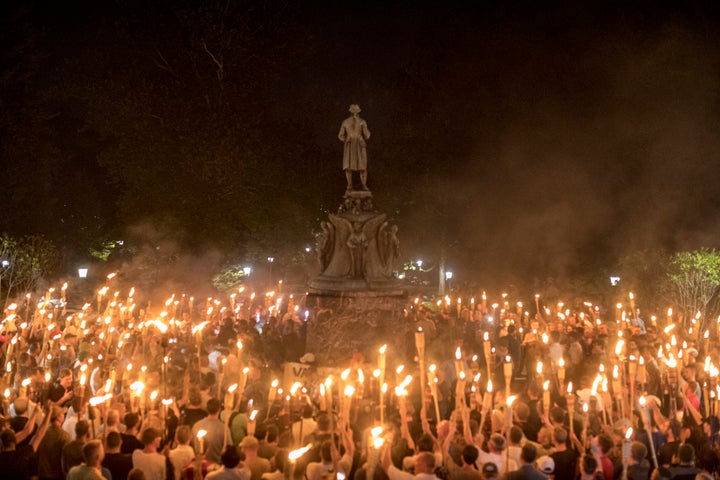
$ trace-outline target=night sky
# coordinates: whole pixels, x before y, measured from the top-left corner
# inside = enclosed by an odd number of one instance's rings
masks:
[[[387,212],[400,227],[403,257],[436,260],[444,243],[450,266],[461,279],[528,284],[535,278],[609,272],[620,257],[644,249],[681,249],[718,246],[720,195],[717,168],[720,163],[720,24],[716,2],[476,2],[472,8],[445,2],[146,2],[117,0],[113,2],[26,2],[3,5],[0,29],[0,162],[5,173],[0,200],[5,209],[0,229],[16,235],[40,233],[57,242],[69,258],[81,258],[88,246],[106,239],[132,237],[171,238],[185,255],[274,253],[288,264],[293,252],[310,243],[326,211],[335,211],[345,186],[337,131],[350,103],[358,103],[373,135],[368,143],[369,183],[378,208]]]

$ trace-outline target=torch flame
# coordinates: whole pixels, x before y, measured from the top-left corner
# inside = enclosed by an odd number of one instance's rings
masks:
[[[311,443],[299,449],[289,452],[288,456],[288,460],[292,463],[294,463],[308,451],[313,447],[312,443]]]

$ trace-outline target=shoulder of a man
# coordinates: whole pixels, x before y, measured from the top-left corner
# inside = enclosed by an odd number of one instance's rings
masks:
[[[34,456],[35,452],[31,446],[26,444],[27,445],[22,445],[16,448],[16,450],[12,453],[12,457],[18,461],[21,459],[29,458]]]
[[[80,478],[79,475],[78,470],[79,466],[73,466],[68,472],[67,477],[66,475],[66,480],[74,480]]]
[[[67,480],[84,479],[102,479],[102,476],[98,474],[95,470],[88,467],[84,465],[78,465],[71,468],[68,473],[66,478]]]
[[[233,412],[230,417],[230,422],[228,423],[232,426],[243,426],[243,427],[248,423],[248,419],[247,415],[244,414],[239,412],[233,411]]]
[[[488,462],[492,462],[495,463],[495,459],[487,452],[483,450],[476,445],[475,446],[478,451],[478,458],[477,463],[479,464],[483,464]]]
[[[171,458],[179,457],[183,457],[187,455],[190,450],[187,445],[178,445],[176,448],[169,450],[168,455]]]
[[[143,450],[137,449],[132,452],[132,458],[131,456],[134,465],[137,461],[142,462],[157,462],[158,464],[162,463],[164,466],[166,457],[158,452],[146,453]]]
[[[72,441],[71,435],[66,431],[61,428],[58,429],[58,434],[59,438],[62,443],[67,443],[71,441]]]
[[[322,472],[322,463],[318,462],[309,462],[306,467],[306,478],[312,480],[320,477]]]
[[[672,477],[691,475],[694,475],[702,471],[701,469],[693,465],[680,465],[669,468]]]
[[[410,456],[405,456],[402,461],[402,470],[405,471],[409,471],[413,469],[414,468],[415,460],[415,455],[408,455]]]
[[[387,474],[390,480],[412,480],[416,477],[408,472],[404,472],[393,465],[388,468]]]

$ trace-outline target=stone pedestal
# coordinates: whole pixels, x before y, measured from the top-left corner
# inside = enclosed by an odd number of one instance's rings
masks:
[[[354,350],[360,350],[367,354],[385,343],[391,344],[404,338],[407,328],[404,320],[403,309],[407,301],[407,294],[395,274],[399,245],[396,226],[389,224],[385,214],[374,210],[371,191],[347,191],[337,214],[330,214],[327,221],[321,222],[321,233],[318,237],[317,248],[318,257],[321,267],[321,274],[309,282],[307,305],[314,313],[308,329],[306,348],[324,363],[349,358]]]
[[[390,295],[385,292],[381,293],[368,292],[364,294],[360,292],[347,292],[343,294],[333,294],[325,295],[311,292],[306,298],[306,304],[313,313],[312,319],[308,325],[306,341],[306,350],[314,354],[319,365],[345,365],[354,351],[360,351],[369,359],[374,359],[380,346],[387,344],[396,355],[404,349],[407,338],[412,338],[413,330],[402,314],[407,301],[406,295]],[[410,345],[414,345],[410,339]]]

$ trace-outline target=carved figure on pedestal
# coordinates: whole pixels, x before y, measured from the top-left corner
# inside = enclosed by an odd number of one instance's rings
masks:
[[[364,120],[359,117],[360,108],[357,104],[353,104],[348,108],[352,115],[343,121],[341,125],[338,137],[344,144],[343,167],[346,177],[348,191],[353,191],[352,172],[356,171],[359,172],[362,186],[362,190],[368,190],[367,185],[367,165],[366,142],[370,137],[370,133]]]
[[[398,228],[396,224],[392,226],[388,232],[387,228],[388,224],[386,221],[380,228],[378,235],[380,239],[380,256],[383,267],[383,274],[387,277],[392,276],[396,259],[399,257],[399,249]]]
[[[352,232],[348,238],[346,245],[350,249],[351,261],[351,266],[349,274],[353,278],[358,277],[362,277],[364,273],[364,258],[368,243],[368,239],[363,230],[361,222],[353,222],[352,227]]]
[[[321,268],[323,272],[328,266],[332,257],[335,239],[335,235],[334,226],[330,223],[322,220],[321,225],[321,231],[317,237],[316,251]]]

